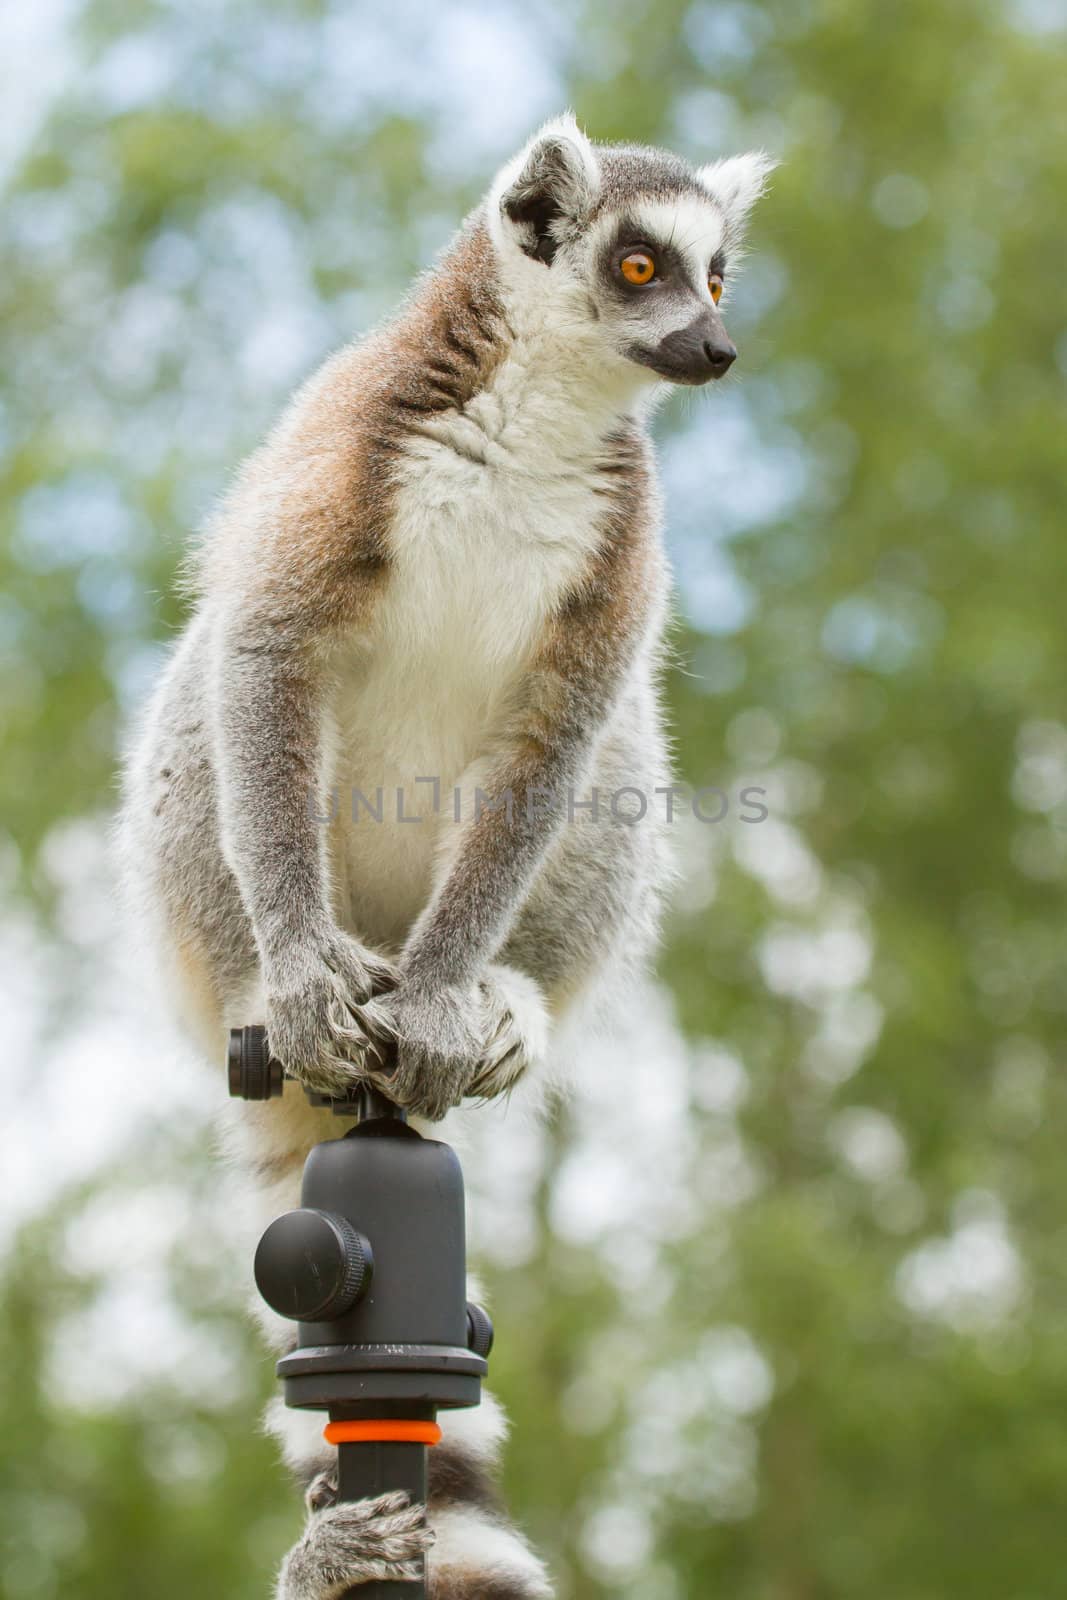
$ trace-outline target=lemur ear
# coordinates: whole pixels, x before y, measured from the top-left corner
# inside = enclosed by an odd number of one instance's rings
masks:
[[[499,247],[509,236],[527,256],[550,265],[560,244],[588,213],[599,191],[600,175],[592,145],[569,112],[545,125],[498,175],[489,193],[489,226]]]
[[[732,229],[740,233],[752,207],[765,190],[767,178],[779,163],[765,151],[753,151],[738,156],[720,160],[698,169],[697,176],[704,187],[721,206]]]

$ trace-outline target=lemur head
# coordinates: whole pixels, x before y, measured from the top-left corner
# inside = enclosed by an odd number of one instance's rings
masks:
[[[487,221],[510,308],[530,310],[532,321],[574,343],[581,360],[642,368],[648,378],[695,386],[723,376],[737,357],[720,312],[720,302],[736,259],[748,214],[775,163],[759,151],[694,168],[669,153],[647,147],[594,146],[568,114],[546,125],[498,175],[487,199]]]

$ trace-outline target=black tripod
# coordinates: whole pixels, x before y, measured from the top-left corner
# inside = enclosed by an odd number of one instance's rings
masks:
[[[288,1406],[328,1411],[325,1437],[338,1448],[339,1498],[365,1499],[396,1489],[425,1504],[427,1450],[441,1435],[435,1419],[438,1409],[477,1406],[493,1335],[487,1313],[466,1301],[464,1194],[460,1165],[449,1145],[423,1137],[407,1124],[404,1112],[370,1086],[362,1085],[346,1100],[308,1094],[312,1100],[356,1121],[345,1136],[314,1145],[305,1163],[300,1207],[271,1222],[258,1245],[254,1267],[257,1287],[272,1310],[298,1323],[298,1346],[276,1364]],[[258,1101],[283,1094],[285,1079],[279,1063],[270,1057],[262,1027],[245,1027],[231,1031],[228,1062],[230,1095]],[[411,1583],[371,1582],[349,1591],[353,1600],[425,1600],[425,1581]]]

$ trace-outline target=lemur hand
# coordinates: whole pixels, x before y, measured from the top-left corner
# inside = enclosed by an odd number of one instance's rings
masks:
[[[467,1094],[489,1099],[511,1088],[526,1069],[543,1055],[548,1031],[547,1014],[539,986],[524,974],[502,965],[489,966],[480,980],[466,985],[429,985],[402,979],[395,990],[363,1008],[364,1021],[375,1033],[396,1039],[396,1068],[388,1075],[371,1068],[371,1075],[388,1095],[416,1115],[438,1121]]]
[[[395,966],[337,929],[313,946],[292,948],[283,958],[265,964],[267,1037],[271,1051],[289,1073],[316,1091],[343,1094],[379,1060],[374,1040],[364,1020],[362,1007],[374,996],[394,987],[400,978]]]

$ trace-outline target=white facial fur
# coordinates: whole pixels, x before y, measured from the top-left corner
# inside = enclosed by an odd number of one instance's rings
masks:
[[[636,321],[649,341],[657,341],[690,323],[702,307],[714,308],[708,280],[709,266],[724,242],[725,222],[720,207],[694,194],[663,200],[638,200],[628,213],[635,225],[638,238],[653,248],[664,245],[680,255],[684,263],[686,284],[695,299],[676,294],[656,299],[650,296],[635,297],[621,322],[628,334]],[[594,257],[618,228],[619,214],[613,214],[598,220],[594,242]],[[601,306],[601,315],[614,327],[614,307]]]
[[[598,391],[601,404],[612,410],[628,405],[647,384],[631,363],[624,361],[590,312],[588,285],[595,228],[589,224],[600,194],[601,176],[594,148],[569,112],[545,124],[496,175],[486,201],[487,224],[501,267],[501,286],[510,324],[519,336],[522,366],[537,362],[540,351],[546,363],[553,363],[560,381],[572,380]],[[560,236],[552,266],[530,254],[531,230],[508,217],[504,202],[546,149],[557,151],[565,172],[558,188],[566,212],[552,228]]]

